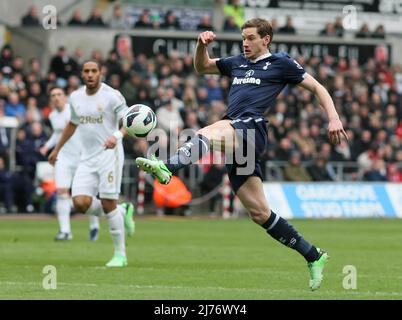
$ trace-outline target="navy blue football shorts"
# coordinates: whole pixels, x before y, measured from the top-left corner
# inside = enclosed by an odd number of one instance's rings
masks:
[[[253,117],[242,117],[233,120],[227,117],[223,118],[231,120],[231,125],[235,130],[238,138],[239,146],[237,150],[231,155],[226,155],[226,168],[234,193],[236,193],[242,185],[250,176],[258,176],[263,180],[260,161],[260,158],[266,149],[268,141],[268,131],[267,120],[263,117],[251,118]]]

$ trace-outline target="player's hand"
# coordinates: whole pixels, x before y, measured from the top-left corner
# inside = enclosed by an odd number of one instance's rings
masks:
[[[48,148],[45,146],[44,146],[39,149],[39,153],[44,156],[46,156],[47,152],[48,152]]]
[[[328,130],[328,136],[329,140],[332,144],[336,145],[340,144],[342,136],[348,141],[348,137],[347,134],[344,129],[342,123],[340,119],[333,119],[329,121]]]
[[[105,149],[112,149],[116,147],[117,143],[117,138],[114,136],[110,136],[112,137],[109,137],[106,141],[104,145]]]
[[[53,150],[50,154],[48,158],[49,163],[54,166],[56,161],[57,161],[58,152],[57,150]]]
[[[211,31],[205,31],[201,33],[200,33],[198,37],[198,42],[206,46],[210,43],[214,41],[216,37],[216,35]]]

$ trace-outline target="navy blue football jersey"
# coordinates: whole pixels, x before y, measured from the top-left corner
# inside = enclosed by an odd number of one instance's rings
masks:
[[[228,98],[228,107],[227,114],[229,118],[234,119],[245,116],[258,117],[262,116],[266,110],[275,104],[275,99],[287,84],[297,84],[304,80],[306,73],[302,66],[289,56],[287,53],[280,52],[271,55],[254,63],[249,60],[242,54],[217,60],[216,64],[221,74],[232,78],[231,87]]]

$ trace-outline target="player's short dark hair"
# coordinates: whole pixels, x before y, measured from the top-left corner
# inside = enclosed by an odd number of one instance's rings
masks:
[[[95,63],[97,66],[100,72],[101,68],[101,65],[98,61],[94,60],[87,60],[83,62],[81,69],[83,70],[85,64],[91,62],[91,63]]]
[[[272,41],[273,37],[273,29],[271,24],[268,20],[260,18],[254,18],[249,20],[248,20],[242,25],[241,30],[243,30],[247,28],[251,28],[255,27],[257,30],[257,32],[260,36],[262,38],[268,35],[270,36],[270,43],[267,45],[269,46]]]
[[[48,90],[48,94],[50,95],[52,91],[57,89],[61,90],[66,96],[66,92],[65,89],[59,86],[55,85],[56,86],[51,86]]]

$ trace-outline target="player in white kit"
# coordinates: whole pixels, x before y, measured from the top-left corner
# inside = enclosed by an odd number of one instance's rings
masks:
[[[65,128],[59,142],[49,156],[49,162],[54,164],[61,149],[79,127],[82,145],[80,162],[73,181],[72,192],[74,206],[77,211],[90,214],[98,209],[99,204],[93,201],[94,197],[99,193],[101,204],[108,220],[110,232],[114,245],[114,254],[112,259],[105,265],[109,267],[123,267],[127,265],[125,245],[125,231],[130,235],[134,232],[133,209],[124,211],[117,206],[117,201],[119,197],[124,158],[122,139],[126,133],[122,127],[119,131],[119,123],[127,108],[126,101],[120,92],[101,82],[100,66],[97,62],[89,61],[83,64],[82,77],[86,85],[70,94],[71,119]]]
[[[58,159],[55,165],[55,179],[57,191],[56,211],[59,224],[59,232],[55,238],[56,241],[71,240],[73,236],[71,231],[70,216],[72,202],[69,190],[71,187],[74,175],[79,163],[81,151],[81,143],[78,129],[68,142],[64,145],[59,154]],[[50,138],[40,150],[41,154],[46,155],[49,149],[53,148],[58,142],[66,125],[69,123],[71,114],[70,110],[70,106],[66,103],[67,99],[64,90],[58,87],[50,88],[49,94],[50,98],[50,103],[54,109],[50,114],[49,117],[53,132]],[[97,215],[89,215],[90,226],[89,237],[90,241],[96,241],[98,236],[99,226],[99,219]],[[100,201],[96,199],[92,201]]]

